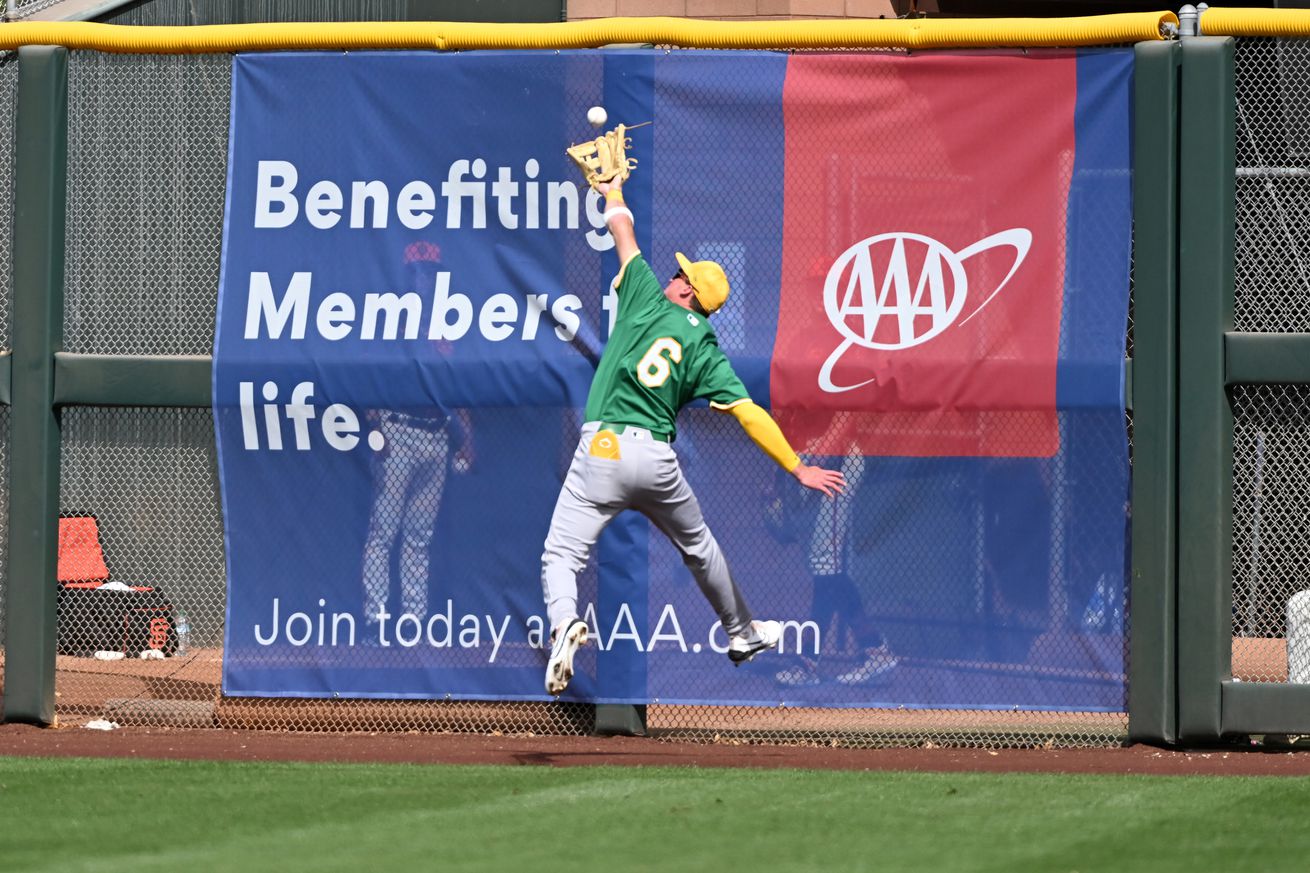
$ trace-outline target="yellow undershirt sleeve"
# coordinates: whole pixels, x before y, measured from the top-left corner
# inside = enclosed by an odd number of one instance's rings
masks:
[[[788,472],[793,471],[802,461],[790,445],[775,421],[763,408],[750,401],[746,401],[732,405],[725,410],[734,416],[750,438],[771,458]]]

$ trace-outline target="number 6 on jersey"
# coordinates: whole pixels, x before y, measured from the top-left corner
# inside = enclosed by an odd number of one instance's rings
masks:
[[[682,358],[682,345],[673,339],[668,337],[662,337],[655,340],[637,364],[636,370],[639,381],[648,388],[659,388],[671,375],[671,363],[679,363]],[[664,357],[663,352],[668,352],[668,358]]]

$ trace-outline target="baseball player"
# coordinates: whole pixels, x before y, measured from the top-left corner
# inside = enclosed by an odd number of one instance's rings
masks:
[[[392,551],[399,537],[400,605],[402,612],[425,618],[427,610],[430,545],[445,486],[449,459],[457,471],[466,471],[472,463],[471,424],[467,410],[450,411],[439,406],[416,410],[378,410],[367,413],[383,436],[385,448],[374,465],[374,492],[363,558],[362,578],[367,640],[377,640],[378,614],[386,608],[391,587],[390,570]],[[422,240],[406,246],[403,260],[413,288],[431,288],[442,259],[438,245]]]
[[[849,632],[861,652],[859,664],[832,677],[837,683],[847,686],[860,686],[877,684],[886,680],[899,663],[881,632],[866,614],[857,586],[848,572],[854,496],[864,478],[867,460],[853,445],[840,464],[848,489],[840,500],[824,501],[816,509],[807,546],[807,559],[813,578],[810,617],[821,629],[834,625]],[[796,665],[777,672],[774,677],[779,684],[792,687],[807,687],[822,684],[818,659],[811,660],[798,652]],[[841,645],[845,634],[839,630],[837,643]]]
[[[781,623],[754,620],[672,451],[677,411],[695,398],[706,398],[713,409],[732,414],[758,446],[804,486],[834,497],[846,487],[841,473],[802,463],[768,413],[753,403],[720,348],[707,318],[726,302],[730,287],[721,265],[711,261],[692,262],[678,252],[679,271],[663,288],[637,247],[631,211],[625,207],[619,179],[595,185],[606,199],[605,218],[622,268],[613,283],[619,300],[615,323],[589,392],[580,440],[555,506],[542,557],[542,580],[553,639],[544,682],[548,694],[559,695],[572,679],[575,652],[588,641],[589,628],[578,616],[576,579],[606,524],[625,508],[640,510],[672,541],[729,635],[728,656],[736,666],[779,643]]]

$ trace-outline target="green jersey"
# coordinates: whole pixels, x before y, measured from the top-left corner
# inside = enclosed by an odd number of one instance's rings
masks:
[[[615,324],[591,386],[585,410],[585,420],[639,426],[671,440],[675,437],[675,417],[682,406],[697,398],[704,398],[723,409],[749,399],[744,386],[719,348],[715,334],[706,317],[667,300],[658,279],[640,253],[624,266],[616,288],[619,300]]]

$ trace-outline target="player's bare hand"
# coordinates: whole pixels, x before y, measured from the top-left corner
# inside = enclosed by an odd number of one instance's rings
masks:
[[[846,482],[841,472],[802,463],[791,472],[803,486],[822,492],[827,496],[832,497],[845,492]]]

